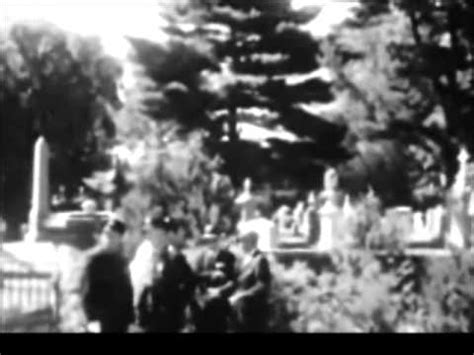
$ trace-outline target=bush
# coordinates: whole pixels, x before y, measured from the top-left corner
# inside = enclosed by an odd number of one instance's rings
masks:
[[[438,260],[420,263],[407,257],[392,258],[392,262],[382,262],[367,252],[349,252],[341,255],[333,255],[335,269],[316,274],[303,263],[297,262],[287,269],[276,261],[272,261],[272,270],[275,278],[272,288],[272,318],[270,322],[270,330],[274,332],[444,332],[448,331],[465,332],[472,331],[473,315],[473,266],[467,257],[456,256],[440,264]]]

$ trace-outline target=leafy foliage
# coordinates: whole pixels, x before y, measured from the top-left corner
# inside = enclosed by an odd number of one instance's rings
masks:
[[[82,177],[89,175],[94,168],[104,164],[101,154],[106,147],[108,140],[115,133],[111,117],[112,110],[120,105],[116,90],[116,81],[121,73],[121,68],[114,60],[103,53],[98,39],[75,36],[43,22],[38,24],[23,23],[14,25],[2,34],[0,40],[0,79],[2,83],[0,90],[0,103],[2,110],[2,168],[0,175],[1,212],[5,217],[10,227],[14,229],[20,222],[25,220],[28,204],[33,144],[39,135],[44,135],[49,144],[52,153],[51,174],[51,183],[53,192],[59,185],[64,185],[69,196],[81,183]]]
[[[459,145],[471,146],[472,127],[465,115],[472,111],[472,31],[465,20],[473,14],[472,5],[464,1],[443,2],[429,1],[383,1],[375,4],[371,1],[361,1],[354,17],[341,26],[335,35],[327,38],[324,53],[324,63],[336,73],[335,85],[336,99],[333,111],[327,114],[333,119],[344,121],[350,127],[346,142],[357,157],[342,168],[350,175],[374,186],[387,204],[409,203],[424,207],[440,200],[447,183],[451,183],[457,169],[456,156]],[[387,167],[398,167],[392,171],[380,168],[383,155]],[[370,154],[375,148],[380,154]]]
[[[201,72],[202,89],[208,93],[206,104],[207,122],[201,122],[209,133],[207,141],[209,148],[223,156],[226,163],[225,167],[235,183],[250,175],[257,181],[281,181],[288,177],[299,184],[309,184],[309,170],[319,176],[322,160],[338,160],[346,155],[339,145],[343,135],[343,128],[326,121],[306,110],[305,105],[314,102],[326,102],[332,99],[328,84],[317,75],[317,55],[319,50],[318,41],[300,27],[313,19],[318,12],[317,8],[307,8],[295,11],[288,0],[268,1],[182,1],[175,6],[168,6],[164,13],[169,22],[166,31],[171,34],[172,41],[192,40],[201,48],[207,48],[214,64]],[[255,140],[246,138],[242,123],[248,124],[249,129],[266,129],[274,138]],[[281,139],[283,132],[296,134],[295,140]],[[254,168],[257,160],[262,167],[260,172]],[[304,164],[306,173],[301,168]]]
[[[401,256],[392,258],[375,259],[370,253],[350,251],[341,255],[334,255],[335,270],[324,271],[318,275],[305,265],[297,262],[290,268],[285,269],[281,264],[274,263],[272,269],[276,279],[273,291],[273,307],[272,331],[313,332],[443,332],[447,331],[464,332],[472,331],[473,321],[472,315],[474,310],[472,288],[468,291],[472,276],[472,266],[467,255],[459,259],[453,258],[445,260],[419,261]]]

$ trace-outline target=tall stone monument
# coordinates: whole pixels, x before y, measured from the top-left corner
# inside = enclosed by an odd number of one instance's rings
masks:
[[[324,178],[324,189],[320,195],[324,202],[318,212],[320,216],[320,236],[316,248],[321,251],[330,251],[336,246],[341,239],[341,227],[343,227],[343,212],[341,204],[341,196],[343,199],[343,196],[339,189],[339,181],[337,173],[335,169],[331,168],[326,171]]]
[[[95,240],[93,235],[110,217],[111,213],[98,211],[93,208],[89,208],[90,204],[83,210],[77,210],[57,212],[51,212],[50,205],[50,192],[49,175],[50,151],[47,143],[44,137],[40,137],[35,144],[34,151],[31,204],[28,223],[29,227],[24,239],[27,242],[32,242],[47,241],[62,244],[71,244],[80,248],[86,248],[94,244]]]
[[[50,153],[48,145],[44,137],[39,137],[36,142],[34,148],[33,176],[32,177],[32,190],[31,207],[29,215],[29,229],[25,237],[25,241],[35,241],[39,239],[41,235],[43,221],[48,217],[50,211],[49,200],[49,165]]]
[[[467,166],[469,155],[464,147],[458,154],[459,170],[454,183],[448,195],[449,215],[449,229],[446,238],[446,243],[451,246],[458,248],[464,248],[468,243],[470,238],[468,224],[469,224],[468,211],[468,192],[466,188]]]
[[[257,201],[255,197],[252,192],[252,182],[250,178],[245,178],[243,185],[243,192],[237,197],[235,201],[236,205],[240,207],[241,214],[240,221],[243,222],[250,220],[257,217],[256,211],[257,207]]]

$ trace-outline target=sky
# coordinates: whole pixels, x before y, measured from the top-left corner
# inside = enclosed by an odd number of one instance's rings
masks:
[[[132,88],[135,84],[134,70],[127,58],[131,45],[126,41],[125,36],[130,36],[147,39],[158,42],[166,40],[166,36],[160,31],[159,2],[174,0],[0,0],[0,31],[2,25],[7,25],[17,21],[26,20],[41,20],[51,22],[64,29],[82,35],[95,35],[100,37],[105,52],[113,56],[122,62],[124,71],[120,85],[123,89]],[[293,7],[297,9],[310,5],[322,5],[322,10],[316,19],[309,24],[307,29],[316,36],[324,36],[330,32],[332,26],[341,22],[350,15],[350,9],[358,2],[349,0],[293,0]]]
[[[129,48],[124,36],[133,36],[158,41],[164,40],[164,35],[159,32],[160,23],[157,0],[28,0],[1,0],[2,4],[0,8],[0,22],[8,24],[20,20],[32,20],[37,19],[49,21],[67,30],[80,34],[100,36],[106,51],[110,54],[120,59],[125,59]],[[316,20],[307,27],[312,33],[318,36],[324,36],[329,32],[332,25],[340,22],[348,16],[350,7],[354,6],[355,1],[321,0],[293,0],[293,7],[298,8],[308,5],[322,4],[323,9]]]
[[[64,29],[83,35],[97,35],[101,38],[107,52],[120,59],[126,56],[129,47],[123,36],[133,36],[160,41],[160,39],[158,8],[156,0],[43,0],[2,0],[2,5],[0,9],[5,19],[4,23],[10,23],[20,20],[45,20],[53,23]]]

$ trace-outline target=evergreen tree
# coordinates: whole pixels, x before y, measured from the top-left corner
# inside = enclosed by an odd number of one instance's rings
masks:
[[[203,74],[208,89],[213,95],[207,106],[209,122],[213,123],[213,133],[208,141],[212,149],[221,153],[225,159],[227,169],[235,181],[241,181],[245,175],[259,179],[279,181],[289,178],[299,183],[314,186],[314,176],[320,175],[324,163],[337,161],[345,157],[345,151],[339,146],[344,134],[344,128],[339,125],[329,122],[314,114],[308,108],[313,102],[329,102],[332,98],[329,84],[320,77],[318,71],[319,42],[302,28],[318,14],[318,8],[306,8],[297,11],[292,8],[290,0],[231,1],[223,0],[190,1],[188,7],[184,1],[172,15],[168,31],[183,38],[199,38],[211,44],[213,57],[219,68],[217,72],[211,68]],[[244,127],[257,130],[264,128],[270,137],[259,142],[245,140]],[[289,138],[282,138],[286,134]]]
[[[228,89],[229,93],[225,105],[227,122],[229,122],[231,143],[236,122],[248,120],[261,126],[275,130],[280,128],[295,134],[298,139],[294,142],[275,139],[269,143],[269,164],[273,166],[271,175],[284,170],[286,176],[295,179],[299,184],[312,186],[316,183],[314,177],[320,175],[322,163],[334,162],[345,156],[339,145],[344,135],[343,127],[327,121],[310,110],[311,104],[332,101],[332,95],[329,84],[318,75],[320,47],[318,40],[301,28],[316,17],[320,9],[314,7],[294,10],[291,5],[291,1],[282,0],[281,1],[217,1],[211,9],[208,22],[229,26],[229,37],[217,46],[217,57],[227,60],[236,79]],[[247,113],[251,108],[256,108],[257,116]]]

